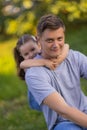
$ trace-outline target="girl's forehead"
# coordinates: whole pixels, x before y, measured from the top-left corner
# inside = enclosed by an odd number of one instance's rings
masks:
[[[20,46],[20,50],[24,50],[27,49],[25,50],[30,49],[34,47],[37,47],[38,46],[35,42],[31,41],[27,42]]]
[[[38,44],[33,41],[27,41],[27,42],[22,45],[25,46],[29,46],[27,47],[38,46],[36,45]]]

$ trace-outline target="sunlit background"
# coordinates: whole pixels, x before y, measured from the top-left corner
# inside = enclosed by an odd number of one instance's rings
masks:
[[[37,111],[31,110],[28,104],[27,95],[27,89],[26,84],[17,77],[16,72],[16,67],[13,56],[13,49],[18,39],[22,34],[29,33],[35,35],[36,35],[36,29],[37,23],[40,17],[45,14],[49,13],[53,13],[59,16],[64,20],[66,27],[66,42],[68,42],[70,46],[70,48],[78,50],[87,55],[87,0],[0,0],[0,130],[47,130],[46,124],[43,116],[42,113]],[[81,83],[83,91],[87,96],[87,80],[85,80],[81,79]]]

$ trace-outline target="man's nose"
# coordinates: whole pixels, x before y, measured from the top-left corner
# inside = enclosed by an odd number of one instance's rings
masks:
[[[58,45],[58,42],[56,41],[54,41],[53,46],[55,49]]]

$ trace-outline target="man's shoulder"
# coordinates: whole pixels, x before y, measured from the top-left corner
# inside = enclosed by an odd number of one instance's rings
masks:
[[[77,50],[74,50],[70,49],[69,52],[68,56],[73,57],[71,56],[75,57],[84,56],[86,55],[81,52]]]
[[[82,54],[81,52],[74,50],[70,49],[69,52],[69,53],[67,57],[68,58],[73,58],[77,57]]]
[[[66,59],[68,61],[74,65],[80,63],[85,60],[86,61],[87,61],[87,57],[82,53],[79,51],[70,49],[69,52],[69,53]]]
[[[32,67],[26,70],[26,71],[25,75],[28,76],[37,76],[39,77],[42,76],[40,77],[45,76],[47,75],[46,68],[42,66],[38,66],[40,67]]]
[[[27,69],[26,68],[26,73],[33,73],[31,74],[35,73],[39,73],[38,72],[40,73],[42,70],[43,72],[43,67],[41,66],[37,67],[39,66],[34,66],[36,67],[31,67]]]
[[[80,52],[72,49],[69,50],[69,55],[73,55],[78,53]]]

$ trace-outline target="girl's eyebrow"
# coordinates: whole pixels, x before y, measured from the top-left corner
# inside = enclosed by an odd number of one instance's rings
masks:
[[[31,51],[35,49],[36,48],[34,47],[29,50]]]

